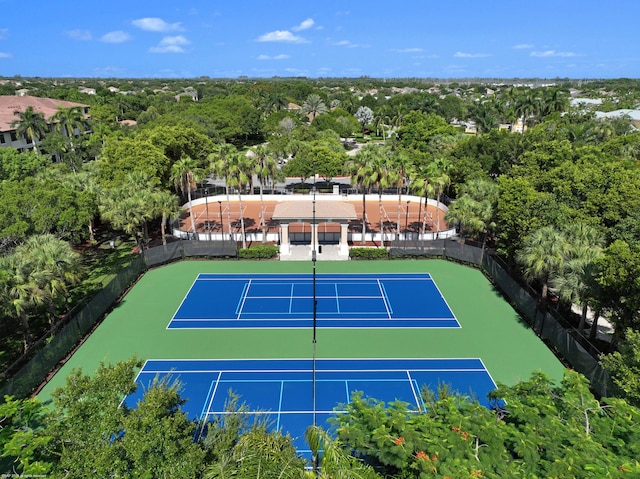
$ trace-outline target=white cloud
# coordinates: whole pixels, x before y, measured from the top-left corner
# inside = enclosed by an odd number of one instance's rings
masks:
[[[398,53],[419,53],[423,51],[423,49],[421,48],[404,48],[402,49],[390,49],[389,51],[395,52]]]
[[[353,43],[347,40],[343,40],[332,43],[333,46],[337,46],[349,48],[357,48],[361,47],[365,48],[370,46],[369,45],[363,44],[359,44]]]
[[[530,56],[537,57],[572,57],[576,56],[576,54],[572,52],[558,52],[554,50],[546,50],[548,51],[536,52],[538,51],[531,52]]]
[[[75,30],[71,30],[65,31],[65,34],[69,37],[76,40],[84,41],[88,41],[92,40],[92,35],[90,31],[86,30],[78,29],[73,29]]]
[[[281,30],[277,30],[272,32],[269,32],[261,36],[256,40],[259,42],[276,42],[299,43],[308,43],[308,41],[301,37],[297,36],[286,30],[282,31]]]
[[[456,52],[453,57],[460,58],[482,58],[491,56],[489,54],[479,53],[470,53]]]
[[[101,37],[101,41],[108,43],[122,43],[130,39],[130,35],[123,31],[114,31],[106,34]]]
[[[311,28],[314,24],[315,23],[313,19],[309,18],[299,24],[299,25],[292,27],[293,32],[294,31],[300,31],[305,30]]]
[[[184,37],[179,35],[177,36],[164,37],[157,46],[150,48],[150,53],[183,53],[186,51],[183,47],[191,43]]]
[[[0,52],[0,59],[5,59],[12,58],[12,54],[4,52]]]
[[[282,54],[271,56],[262,54],[257,57],[258,60],[282,60],[290,58],[290,56],[286,54]]]
[[[530,49],[534,48],[534,45],[528,44],[518,44],[511,47],[514,49]]]
[[[131,21],[133,25],[143,30],[147,31],[160,32],[181,31],[185,30],[182,27],[180,22],[170,24],[164,21],[163,19],[155,17],[147,17]]]
[[[6,39],[9,33],[9,29],[7,28],[0,28],[0,40]]]

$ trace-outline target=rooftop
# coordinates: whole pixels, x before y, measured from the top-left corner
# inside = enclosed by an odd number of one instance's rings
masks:
[[[65,108],[77,107],[88,108],[88,105],[67,101],[48,98],[44,98],[29,96],[0,96],[0,131],[7,131],[16,129],[10,125],[17,119],[14,111],[25,111],[28,107],[32,107],[34,111],[43,113],[46,120],[49,120],[57,111],[59,105]]]

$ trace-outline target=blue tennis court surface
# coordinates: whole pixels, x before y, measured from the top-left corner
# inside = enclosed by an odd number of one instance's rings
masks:
[[[486,396],[496,385],[480,359],[316,359],[315,395],[313,389],[313,361],[309,359],[238,359],[234,360],[148,360],[137,378],[138,390],[125,399],[125,404],[133,408],[155,378],[169,376],[183,383],[182,397],[188,401],[182,408],[192,420],[203,421],[225,413],[225,404],[231,391],[240,396],[239,402],[246,404],[251,412],[265,414],[274,428],[291,435],[298,452],[305,455],[309,453],[303,434],[306,428],[315,423],[329,429],[327,421],[343,405],[349,402],[352,392],[361,391],[365,396],[387,402],[399,400],[409,403],[410,408],[418,412],[425,408],[419,391],[425,386],[436,392],[438,387],[444,384],[489,406]]]
[[[316,275],[315,290],[312,274],[272,274],[250,275],[228,274],[200,274],[195,281],[169,324],[168,329],[188,328],[307,328],[313,325],[315,295],[317,328],[459,328],[459,323],[429,274],[348,274]]]

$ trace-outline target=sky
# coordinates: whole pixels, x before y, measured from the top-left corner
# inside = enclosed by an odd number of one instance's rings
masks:
[[[58,2],[46,0],[19,3],[14,0],[0,0],[0,76],[155,78],[190,78],[202,76],[217,78],[296,76],[313,77],[436,78],[640,78],[640,44],[637,24],[640,17],[640,0],[538,0],[534,1],[460,0],[366,0],[224,0],[153,0],[101,0]]]

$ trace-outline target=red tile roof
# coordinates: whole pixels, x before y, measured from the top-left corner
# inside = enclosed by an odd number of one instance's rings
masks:
[[[15,129],[10,125],[19,118],[13,113],[16,111],[24,111],[30,106],[37,112],[43,113],[46,120],[49,120],[57,111],[58,105],[67,108],[76,107],[87,108],[88,105],[67,101],[54,99],[29,96],[0,96],[0,131],[7,131]]]

